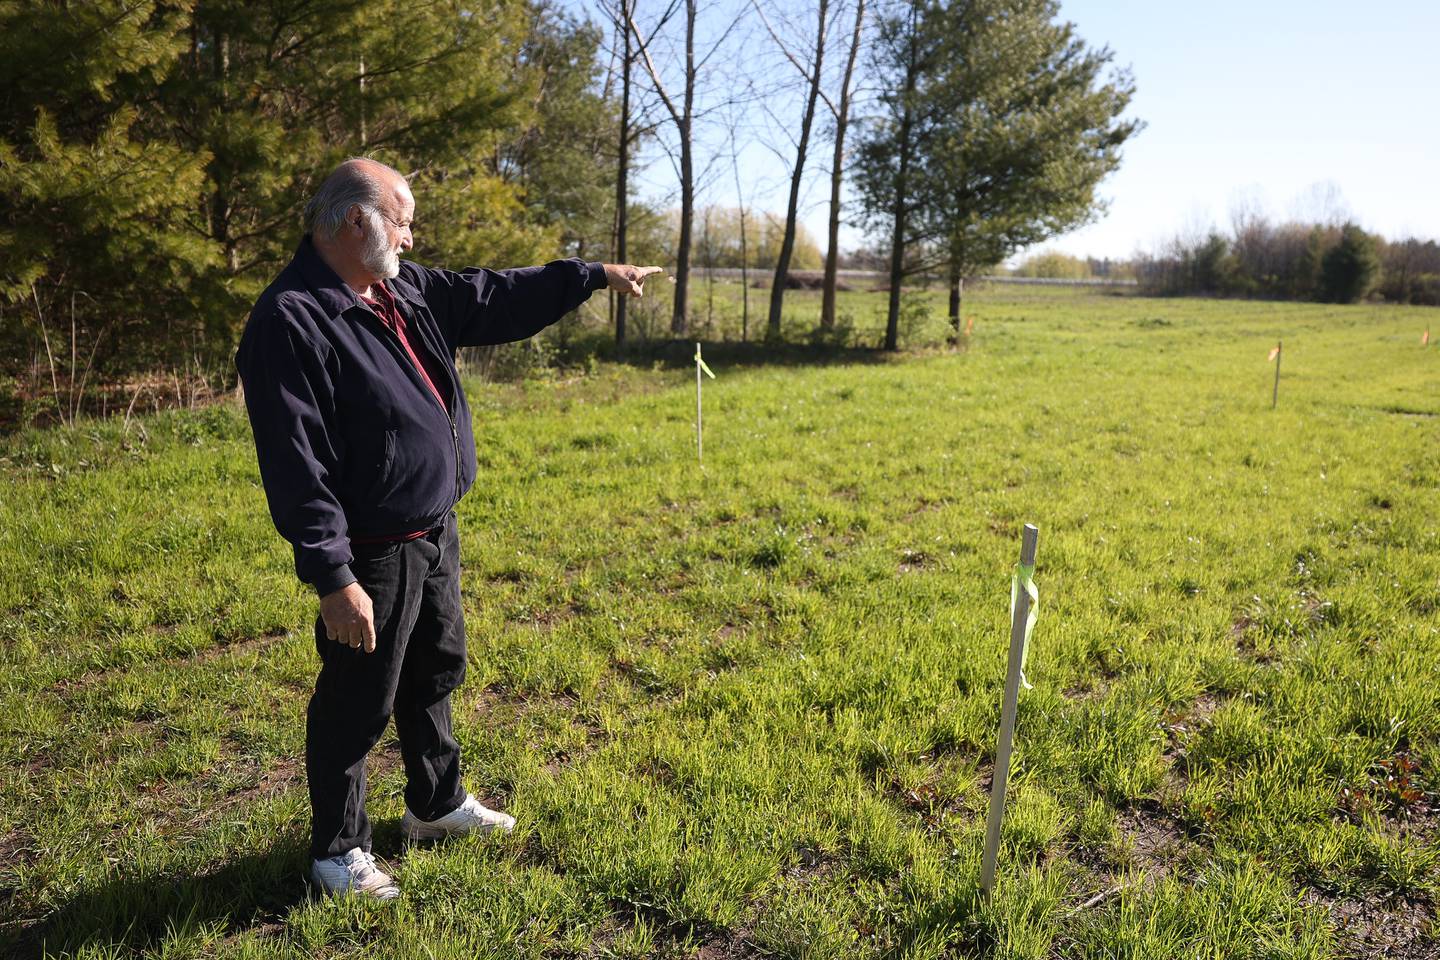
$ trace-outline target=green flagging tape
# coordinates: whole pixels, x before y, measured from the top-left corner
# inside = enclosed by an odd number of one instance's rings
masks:
[[[1022,688],[1026,690],[1034,689],[1025,674],[1025,666],[1028,655],[1028,649],[1038,610],[1038,591],[1033,579],[1034,565],[1017,564],[1015,573],[1012,578],[1011,602],[1010,606],[1012,623],[1020,589],[1023,587],[1029,598],[1030,604],[1023,635],[1020,681]]]
[[[702,371],[713,379],[715,378],[715,374],[710,369],[703,360],[701,356],[701,348],[697,342],[696,351],[694,359]]]

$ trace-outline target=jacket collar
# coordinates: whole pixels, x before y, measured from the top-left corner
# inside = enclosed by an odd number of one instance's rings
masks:
[[[397,299],[405,300],[414,305],[423,305],[424,301],[419,289],[413,284],[407,275],[406,266],[409,261],[401,259],[401,271],[398,276],[385,281],[387,287]]]
[[[345,311],[362,305],[358,296],[323,259],[315,248],[311,237],[307,234],[301,240],[293,259],[303,281],[321,307],[332,319],[341,316]],[[385,282],[388,289],[398,298],[414,304],[423,304],[423,299],[418,289],[407,279],[402,259],[402,271],[400,275]]]
[[[320,256],[314,245],[310,235],[306,234],[301,240],[293,259],[302,280],[320,306],[332,319],[340,316],[347,310],[361,305],[357,295]]]

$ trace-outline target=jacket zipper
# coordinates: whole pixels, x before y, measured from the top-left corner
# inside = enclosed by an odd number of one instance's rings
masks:
[[[457,505],[461,495],[461,469],[458,445],[458,427],[453,411],[458,408],[460,387],[457,373],[451,374],[452,366],[443,364],[443,355],[436,354],[436,359],[440,360],[446,376],[451,382],[451,402],[446,412],[450,424],[452,439],[452,448],[455,467],[455,486],[454,501]],[[421,340],[423,348],[433,351],[433,345],[424,342],[427,336],[418,323],[413,325]],[[397,298],[397,312],[399,310]]]
[[[437,403],[446,417],[451,432],[455,480],[455,491],[452,507],[460,500],[461,486],[461,473],[458,446],[458,426],[453,413],[437,398]],[[367,308],[366,312],[371,316],[401,356],[405,366],[414,367],[403,344],[396,333],[371,309]],[[444,374],[451,380],[452,396],[452,406],[458,405],[458,379],[452,375],[447,367]],[[422,372],[416,369],[411,380],[419,380]],[[422,389],[426,385],[422,382],[418,384]],[[427,388],[421,392],[431,393]],[[426,349],[431,349],[427,343]],[[398,310],[398,297],[396,308]]]

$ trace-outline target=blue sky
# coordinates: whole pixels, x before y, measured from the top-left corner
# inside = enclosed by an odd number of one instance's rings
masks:
[[[1307,198],[1316,184],[1333,184],[1348,209],[1361,225],[1389,236],[1440,237],[1440,110],[1433,100],[1440,89],[1440,1],[1359,2],[1263,0],[1198,3],[1069,0],[1061,9],[1090,43],[1110,45],[1119,64],[1132,66],[1138,88],[1131,112],[1149,125],[1126,150],[1124,166],[1102,188],[1111,208],[1103,221],[1049,244],[1068,253],[1124,256],[1188,225],[1227,224],[1231,207],[1239,196],[1258,198],[1274,217],[1313,213]]]
[[[1317,217],[1338,206],[1363,226],[1386,235],[1440,238],[1440,111],[1433,100],[1440,91],[1440,0],[1376,0],[1366,3],[1331,0],[1214,0],[1210,2],[1062,0],[1061,13],[1088,43],[1113,49],[1115,65],[1132,69],[1137,89],[1130,112],[1148,125],[1125,149],[1124,163],[1100,189],[1110,208],[1100,221],[1045,245],[1074,254],[1122,257],[1153,248],[1178,231],[1228,226],[1231,208],[1242,199],[1276,219]],[[763,142],[782,142],[785,126],[798,127],[800,104],[775,96],[770,118],[754,110],[739,129],[741,171],[747,203],[783,214],[787,171]],[[753,23],[738,42],[740,64],[711,70],[701,83],[723,94],[729,77],[757,73],[783,77],[788,69],[761,28]],[[737,195],[729,167],[728,124],[715,120],[699,131],[699,160],[725,155],[702,192],[701,202],[734,205]],[[813,144],[800,216],[822,245],[827,211],[829,143]],[[635,182],[640,196],[663,205],[678,203],[672,166],[654,149]],[[702,17],[702,36],[745,6],[738,0],[722,0]],[[858,225],[846,224],[841,248],[852,248],[865,239]],[[572,0],[571,8],[595,12],[584,0]],[[794,7],[770,0],[771,11]]]

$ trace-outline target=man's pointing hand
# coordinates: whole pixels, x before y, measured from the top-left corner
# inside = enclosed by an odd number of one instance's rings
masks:
[[[643,294],[643,284],[648,276],[664,273],[664,268],[657,266],[641,267],[619,264],[604,264],[609,289],[640,298]]]

